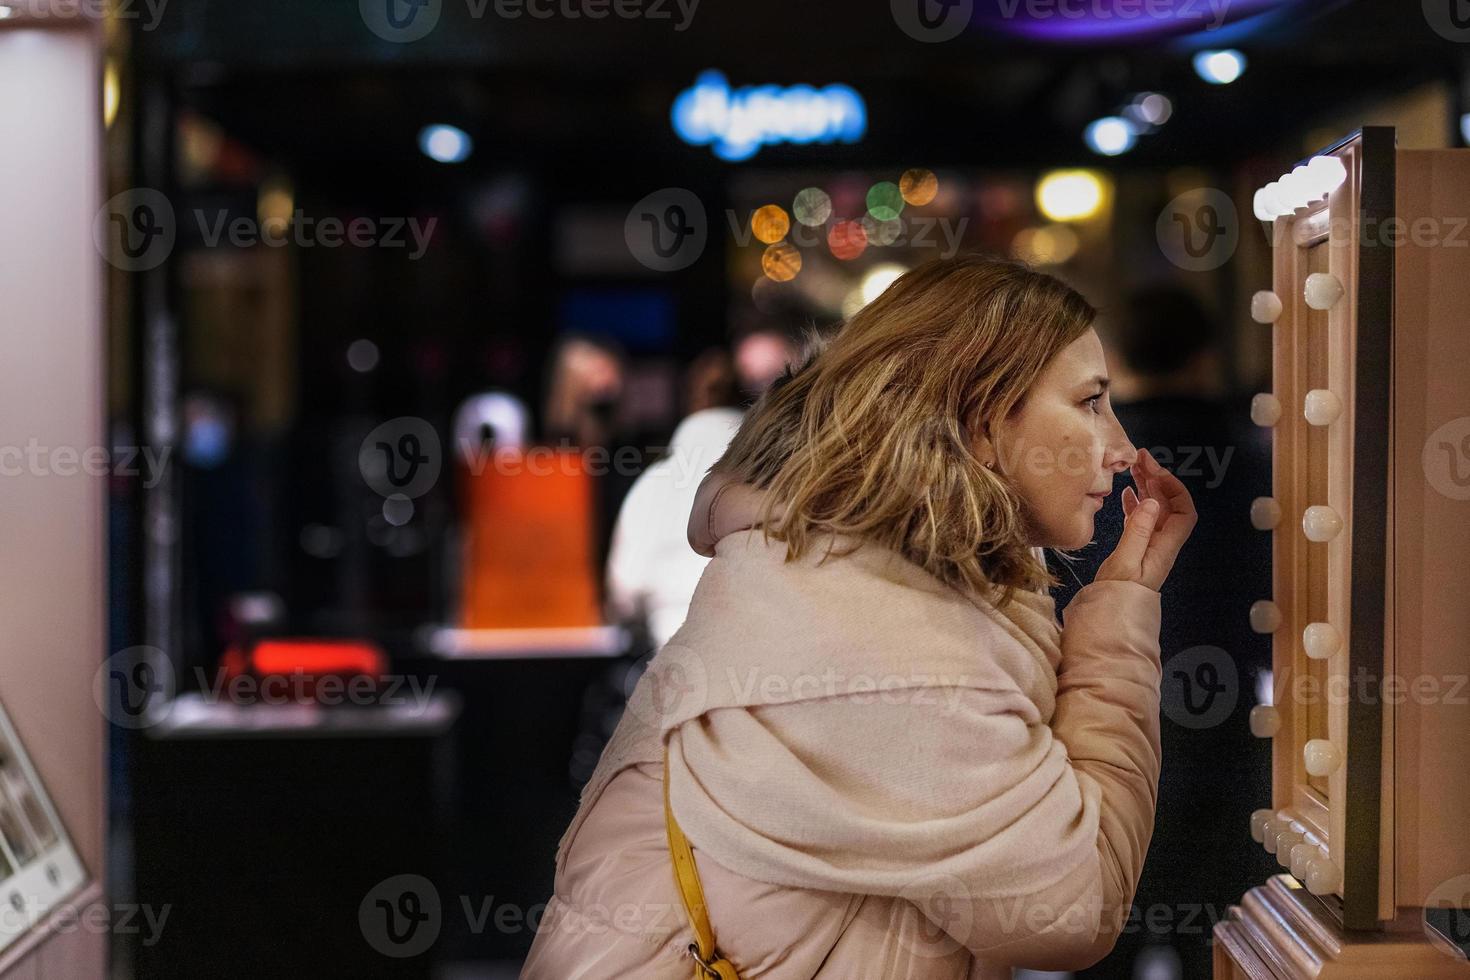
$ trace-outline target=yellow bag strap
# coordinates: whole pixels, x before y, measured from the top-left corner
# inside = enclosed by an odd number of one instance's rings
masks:
[[[674,817],[669,801],[667,747],[665,751],[663,788],[668,844],[674,868],[676,883],[697,941],[690,945],[690,951],[697,965],[695,980],[740,980],[733,965],[717,952],[701,881],[691,847]]]

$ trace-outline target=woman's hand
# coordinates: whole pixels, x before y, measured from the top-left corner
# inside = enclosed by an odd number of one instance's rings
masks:
[[[734,477],[715,469],[711,469],[698,488],[687,526],[687,537],[692,549],[697,553],[706,557],[714,557],[716,543],[725,536],[755,527],[760,511],[768,492],[738,481]],[[781,508],[776,508],[775,518],[785,511]]]
[[[1113,580],[1135,581],[1157,591],[1170,572],[1180,550],[1196,525],[1198,517],[1189,492],[1178,478],[1156,462],[1146,449],[1140,449],[1131,471],[1137,491],[1132,487],[1125,488],[1122,495],[1125,523],[1123,534],[1113,553],[1103,562],[1096,576],[1095,581]]]

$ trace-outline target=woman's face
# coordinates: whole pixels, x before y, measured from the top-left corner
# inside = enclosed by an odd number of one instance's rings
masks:
[[[994,470],[1008,480],[1020,495],[1032,545],[1066,549],[1080,548],[1093,540],[1095,516],[1112,490],[1114,475],[1131,467],[1138,455],[1112,410],[1107,392],[1108,374],[1103,346],[1096,332],[1090,329],[1052,358],[1018,410],[1002,425],[991,429],[995,442],[982,438],[981,460],[994,462]]]

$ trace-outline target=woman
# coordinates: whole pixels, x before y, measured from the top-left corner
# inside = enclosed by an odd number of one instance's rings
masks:
[[[711,556],[683,626],[641,679],[558,850],[556,884],[522,978],[971,978],[1010,977],[1010,966],[1061,971],[1089,966],[1109,951],[1124,923],[1152,831],[1159,765],[1159,588],[1196,519],[1184,485],[1131,445],[1108,404],[1105,358],[1087,301],[1057,280],[1012,264],[963,256],[922,266],[902,277],[757,404],[700,490],[688,527],[694,549]],[[1057,624],[1040,547],[1083,547],[1117,474],[1128,469],[1136,486],[1123,490],[1124,538]]]

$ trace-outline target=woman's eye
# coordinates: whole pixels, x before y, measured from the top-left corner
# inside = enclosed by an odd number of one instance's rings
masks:
[[[1092,396],[1085,400],[1085,404],[1089,405],[1091,409],[1095,414],[1098,410],[1097,406],[1102,396],[1101,392],[1099,394]]]

